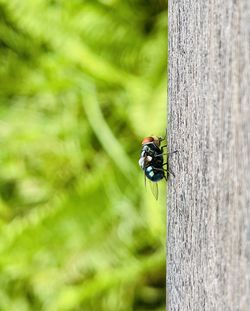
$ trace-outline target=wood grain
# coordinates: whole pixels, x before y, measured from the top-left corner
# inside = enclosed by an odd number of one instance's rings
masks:
[[[177,178],[170,178],[168,185],[167,290],[168,296],[167,311],[187,310],[250,311],[250,305],[250,0],[229,0],[225,1],[213,0],[204,1],[198,0],[169,0],[169,56],[168,129],[169,151],[179,150],[178,156],[173,155],[170,160],[170,166]]]

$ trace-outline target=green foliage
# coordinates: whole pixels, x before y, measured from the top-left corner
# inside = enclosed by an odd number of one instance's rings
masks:
[[[165,207],[164,200],[165,184],[161,185],[159,202],[155,201],[149,190],[144,189],[143,174],[137,166],[141,139],[149,134],[164,135],[166,96],[167,22],[166,2],[159,0],[153,1],[137,0],[72,0],[0,0],[0,141],[1,145],[0,162],[0,311],[45,310],[124,311],[165,310]]]

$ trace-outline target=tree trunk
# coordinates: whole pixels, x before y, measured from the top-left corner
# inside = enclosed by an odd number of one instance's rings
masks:
[[[168,299],[167,311],[188,310],[195,311],[212,310],[225,311],[250,310],[250,0],[229,0],[225,1],[213,0],[206,1],[196,0],[169,0],[169,98],[168,129],[169,151],[177,150],[180,152],[171,156],[169,163],[176,176],[170,179],[168,185],[168,209],[167,284]]]

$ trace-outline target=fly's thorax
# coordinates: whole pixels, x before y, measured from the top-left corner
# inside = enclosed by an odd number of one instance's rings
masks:
[[[161,153],[161,151],[159,147],[158,147],[153,143],[146,143],[148,144],[144,144],[142,148],[142,151],[144,151],[148,154],[152,156],[154,156]]]
[[[154,167],[160,168],[161,167],[163,162],[163,158],[162,151],[153,143],[148,143],[143,145],[139,161],[139,166],[143,169],[151,165]]]

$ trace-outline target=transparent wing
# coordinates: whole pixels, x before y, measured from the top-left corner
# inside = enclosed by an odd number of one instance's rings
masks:
[[[156,200],[158,200],[158,184],[159,183],[150,181],[150,187],[153,194]]]

